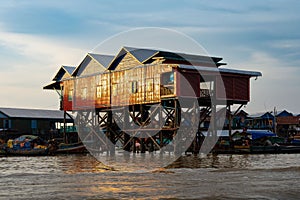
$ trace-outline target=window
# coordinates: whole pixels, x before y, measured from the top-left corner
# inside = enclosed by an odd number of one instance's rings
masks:
[[[161,81],[162,85],[161,86],[161,90],[160,92],[162,96],[167,95],[173,95],[174,93],[174,72],[166,72],[161,75]]]
[[[206,82],[200,82],[200,97],[210,97],[213,91],[214,83],[213,81],[208,81]]]
[[[37,127],[37,120],[31,120],[31,127],[32,129],[36,129]]]
[[[108,88],[107,79],[102,79],[99,84],[101,84],[96,87],[96,98],[98,98],[107,97],[108,93],[107,92]]]
[[[113,84],[112,87],[112,96],[117,96],[117,87],[118,89],[117,84]]]
[[[7,129],[11,128],[11,120],[5,119],[4,122],[4,128]]]
[[[82,99],[82,100],[86,100],[87,98],[87,88],[86,87],[82,89],[82,97],[81,95]]]
[[[70,90],[68,93],[68,101],[72,101],[73,97],[73,90]]]
[[[96,98],[101,98],[102,96],[101,90],[101,86],[99,84],[96,88]]]
[[[131,85],[132,86],[131,89],[131,93],[137,93],[138,91],[138,82],[137,81],[133,81]]]
[[[174,83],[174,72],[168,72],[163,74],[162,75],[162,84],[165,85],[169,85]]]
[[[147,79],[146,82],[147,87],[146,91],[149,92],[153,92],[153,88],[154,90],[153,86],[154,86],[153,82],[154,82],[153,78],[149,78],[151,79]]]

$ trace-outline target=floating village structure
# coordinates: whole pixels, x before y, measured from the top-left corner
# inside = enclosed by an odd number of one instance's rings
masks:
[[[67,124],[71,126],[74,122],[72,118],[68,113],[64,117],[64,112],[59,110],[51,110],[35,109],[13,108],[6,108],[0,107],[0,138],[5,140],[17,137],[24,134],[30,134],[39,136],[45,138],[43,139],[48,139],[60,136],[60,128]]]
[[[186,131],[192,131],[190,140],[194,141],[191,146],[193,152],[199,151],[201,143],[196,132],[198,132],[206,118],[210,114],[212,126],[217,126],[217,105],[224,105],[229,111],[232,105],[240,105],[238,110],[250,101],[250,78],[262,76],[260,72],[229,69],[223,67],[222,58],[149,49],[128,47],[123,47],[116,56],[88,53],[81,63],[76,67],[61,66],[52,83],[43,88],[57,90],[61,96],[61,109],[65,111],[76,111],[78,127],[89,127],[85,137],[95,137],[103,132],[112,144],[120,144],[123,149],[129,151],[136,151],[136,141],[140,142],[141,152],[153,149],[159,149],[171,141],[174,136]],[[108,145],[101,136],[102,146]],[[114,149],[109,150],[113,153]]]

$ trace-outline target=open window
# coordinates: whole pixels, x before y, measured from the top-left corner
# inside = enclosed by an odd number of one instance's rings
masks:
[[[212,81],[206,81],[204,82],[200,82],[200,98],[206,98],[210,97],[213,92],[214,88],[214,82]]]
[[[68,101],[72,101],[73,99],[73,90],[69,90],[68,95]]]
[[[173,71],[171,72],[167,72],[162,74],[161,79],[162,86],[161,87],[161,93],[162,97],[164,95],[173,95],[174,93],[174,73]]]

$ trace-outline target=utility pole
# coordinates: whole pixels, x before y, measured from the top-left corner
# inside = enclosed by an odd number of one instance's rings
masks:
[[[276,118],[277,112],[276,107],[274,107],[274,133],[277,134],[277,122]]]

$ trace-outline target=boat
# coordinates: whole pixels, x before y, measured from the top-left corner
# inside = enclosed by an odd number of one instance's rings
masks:
[[[0,158],[2,156],[6,156],[6,150],[4,149],[0,149]]]
[[[287,143],[284,138],[279,137],[275,134],[269,131],[263,130],[249,130],[245,132],[240,132],[233,135],[233,141],[231,145],[223,146],[222,142],[218,142],[216,146],[212,151],[212,153],[217,154],[270,154],[293,153],[300,153],[300,143]],[[227,136],[227,141],[229,144],[229,139]]]
[[[49,155],[49,148],[48,143],[39,137],[38,136],[30,135],[23,135],[13,140],[12,139],[8,140],[7,145],[5,149],[6,155],[11,156],[42,156]]]
[[[82,142],[77,142],[79,143],[69,143],[71,144],[62,143],[58,144],[56,150],[52,153],[57,154],[68,154],[83,153],[87,153],[87,149],[86,148]]]
[[[285,144],[281,145],[277,145],[267,146],[251,146],[250,149],[250,153],[255,154],[274,154],[291,153],[300,153],[300,146]]]
[[[6,155],[11,156],[44,156],[49,155],[49,150],[48,148],[44,148],[34,149],[36,148],[30,149],[19,149],[7,148],[6,151]]]

